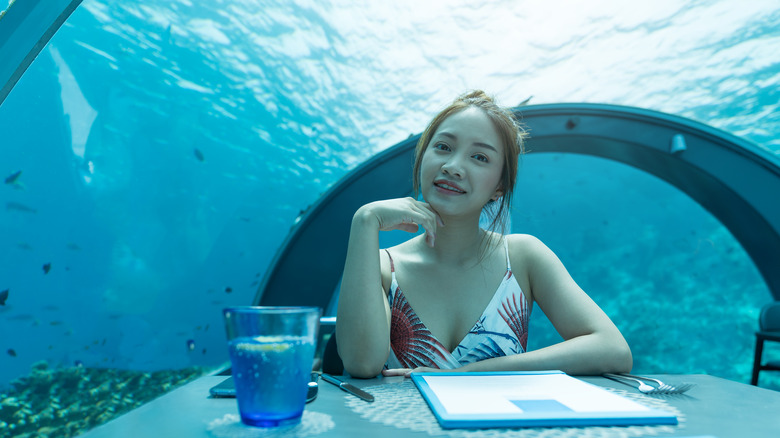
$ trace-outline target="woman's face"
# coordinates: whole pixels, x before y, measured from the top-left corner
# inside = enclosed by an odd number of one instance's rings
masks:
[[[489,118],[481,109],[469,107],[446,118],[434,133],[422,158],[421,169],[420,188],[424,198],[441,216],[479,214],[486,203],[502,194],[499,186],[504,165],[504,148],[498,132]]]

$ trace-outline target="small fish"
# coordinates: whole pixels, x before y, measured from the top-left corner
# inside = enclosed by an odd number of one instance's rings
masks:
[[[202,354],[205,355],[207,351],[207,349],[205,348],[202,349]]]
[[[7,352],[8,355],[12,357],[16,357],[17,355],[16,351],[13,349],[8,349]]]
[[[37,210],[33,208],[23,204],[16,202],[11,202],[6,202],[6,209],[9,211],[13,210],[26,213],[37,213]]]
[[[61,321],[51,321],[49,324],[52,326],[58,326],[63,324],[63,322]]]
[[[16,183],[22,172],[21,170],[18,171],[5,178],[5,184],[12,184]]]
[[[528,105],[531,100],[533,97],[533,95],[530,96],[517,105],[518,107]]]
[[[230,293],[232,293],[232,288],[230,287],[226,287],[225,290],[225,292],[229,294]]]
[[[198,161],[203,162],[205,159],[204,154],[199,149],[195,148],[194,147],[193,152],[195,156]]]
[[[195,344],[194,340],[190,339],[189,341],[188,339],[186,344],[189,351],[193,351],[195,348]]]
[[[0,292],[0,305],[2,305],[4,306],[9,295],[9,289],[3,290],[5,291]]]
[[[51,263],[49,262],[50,263],[45,263],[42,267],[44,274],[48,274],[50,271],[51,267]]]
[[[74,365],[79,368],[83,367],[84,366],[82,361],[80,360],[75,360]]]
[[[66,246],[67,249],[75,251],[81,250],[80,246],[74,243],[68,243]]]

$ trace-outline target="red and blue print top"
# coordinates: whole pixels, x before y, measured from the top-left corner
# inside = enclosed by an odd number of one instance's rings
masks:
[[[405,368],[426,367],[442,369],[453,369],[471,363],[490,358],[522,353],[526,352],[529,315],[530,311],[525,297],[511,270],[507,241],[503,239],[507,257],[507,271],[492,299],[473,326],[456,348],[451,353],[442,345],[421,321],[406,299],[397,282],[393,261],[390,256],[392,281],[388,296],[391,312],[391,354],[386,365],[389,368]]]

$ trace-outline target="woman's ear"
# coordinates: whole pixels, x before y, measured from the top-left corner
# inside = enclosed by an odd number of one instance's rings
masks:
[[[496,201],[503,196],[503,190],[499,189],[497,189],[495,193],[491,199],[491,201]]]

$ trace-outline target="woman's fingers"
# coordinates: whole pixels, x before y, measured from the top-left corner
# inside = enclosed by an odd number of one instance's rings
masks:
[[[427,204],[408,197],[409,198],[393,199],[385,201],[381,201],[372,204],[372,210],[379,220],[380,230],[386,231],[395,230],[401,230],[414,233],[419,231],[421,225],[425,230],[425,238],[426,242],[429,246],[433,246],[435,242],[436,230],[437,226],[443,226],[443,222],[436,212]]]
[[[431,223],[426,228],[426,243],[432,248],[434,247],[436,234],[436,230],[438,226],[444,226],[443,222],[436,212],[428,207],[433,215]]]
[[[411,371],[411,369],[405,368],[397,368],[395,369],[386,369],[382,371],[382,375],[386,377],[402,376],[407,377]]]
[[[398,225],[396,229],[412,233],[416,233],[419,229],[419,225],[412,223],[400,223],[402,224]]]
[[[400,376],[409,377],[412,373],[421,372],[439,372],[444,371],[436,368],[422,367],[418,367],[413,369],[407,368],[386,369],[382,371],[382,375],[386,377]]]
[[[443,222],[438,214],[433,210],[429,204],[417,201],[415,201],[415,208],[419,211],[423,221],[421,224],[426,231],[425,240],[427,245],[433,248],[435,244],[436,230],[438,226],[444,226]]]

